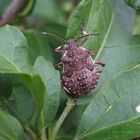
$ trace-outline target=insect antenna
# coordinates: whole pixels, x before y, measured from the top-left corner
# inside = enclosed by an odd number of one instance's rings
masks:
[[[83,38],[95,35],[101,35],[98,33],[94,33],[90,34],[84,35],[76,39],[76,41],[77,41]]]
[[[59,40],[60,40],[65,43],[67,43],[67,41],[61,37],[55,34],[47,32],[37,32],[31,31],[31,33],[33,33],[43,35],[47,35]]]

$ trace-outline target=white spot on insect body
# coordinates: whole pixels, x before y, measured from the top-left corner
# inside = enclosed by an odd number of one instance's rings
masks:
[[[72,92],[75,94],[76,94],[76,91]]]
[[[99,73],[95,74],[98,76],[101,74]]]
[[[140,112],[140,103],[137,107],[136,105],[136,110],[139,114]]]

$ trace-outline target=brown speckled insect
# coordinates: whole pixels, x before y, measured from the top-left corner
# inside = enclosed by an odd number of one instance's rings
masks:
[[[61,62],[56,65],[56,67],[63,67],[62,76],[62,84],[64,88],[64,89],[70,97],[75,98],[76,98],[81,95],[86,94],[92,91],[96,86],[98,82],[100,74],[101,71],[97,65],[105,66],[105,64],[101,62],[97,61],[94,61],[91,56],[92,55],[96,53],[96,51],[90,51],[84,48],[83,45],[88,38],[89,35],[83,30],[82,29],[83,36],[79,38],[83,38],[83,40],[81,44],[78,44],[77,40],[73,39],[68,39],[70,40],[66,41],[64,45],[60,46],[55,49],[56,52],[62,52],[65,48],[65,51],[61,59]],[[91,34],[94,35],[96,34]]]

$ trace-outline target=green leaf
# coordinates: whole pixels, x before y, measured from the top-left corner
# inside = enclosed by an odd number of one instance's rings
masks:
[[[105,32],[106,34],[108,27],[109,29],[109,24],[111,24],[111,10],[109,6],[108,1],[102,0],[82,0],[78,6],[77,8],[72,15],[72,16],[69,21],[70,21],[69,24],[67,32],[67,36],[70,37],[68,38],[73,37],[71,38],[79,36],[80,28],[81,25],[84,24],[84,30],[85,30],[89,33],[94,33],[96,32],[101,34],[98,36],[90,37],[86,44],[84,45],[90,49],[97,49],[100,47],[104,40]]]
[[[27,33],[25,34],[29,43],[29,50],[32,62],[33,63],[34,63],[37,57],[41,55],[42,55],[47,59],[48,59],[53,62],[54,62],[53,54],[54,50],[53,50],[54,48],[53,47],[49,45],[48,41],[47,37],[48,39],[48,36],[43,36],[39,34],[35,34],[34,31],[31,33]]]
[[[34,72],[33,66],[31,65],[28,54],[28,46],[27,41],[22,32],[19,31],[16,27],[7,25],[7,26],[0,28],[0,43],[1,41],[0,50],[0,73],[11,73],[20,74],[18,75],[24,82],[21,84],[25,85],[25,88],[16,89],[15,91],[13,87],[13,92],[16,92],[16,93],[21,92],[27,92],[27,88],[29,90],[33,97],[35,102],[36,107],[35,112],[32,119],[33,122],[32,123],[34,126],[37,117],[39,116],[42,110],[44,102],[43,101],[45,93],[45,89],[44,84],[41,79],[40,76],[36,75]],[[25,122],[27,121],[32,113],[21,117],[20,115],[21,111],[19,114],[16,114],[18,111],[17,109],[16,111],[16,107],[18,108],[18,106],[17,105],[13,111],[20,120],[20,121]],[[24,109],[27,110],[26,106]],[[22,105],[19,107],[19,108],[22,106]],[[21,95],[21,97],[20,100],[22,97]]]
[[[0,128],[0,139],[3,140],[25,140],[24,132],[23,129],[20,124],[15,118],[8,114],[2,111],[0,111],[0,123],[1,121]]]
[[[16,27],[7,25],[5,26],[0,28],[0,43],[1,41],[0,50],[0,72],[3,73],[24,73],[31,74],[32,70],[33,70],[28,57],[28,48],[27,50],[28,45],[26,40],[24,36]]]
[[[27,15],[31,14],[32,11],[35,5],[36,1],[37,0],[29,0],[27,5],[19,15],[23,17],[23,16],[27,16]]]
[[[112,8],[112,15],[107,24],[103,25],[108,27],[105,33],[101,36],[103,37],[101,43],[98,47],[99,47],[99,51],[94,60],[100,59],[99,60],[103,61],[106,65],[101,75],[97,88],[92,92],[93,94],[89,96],[91,101],[85,110],[83,114],[79,123],[75,139],[82,140],[94,140],[92,139],[101,140],[105,139],[112,140],[116,140],[120,139],[127,140],[139,135],[140,135],[139,129],[140,127],[138,122],[139,118],[139,113],[137,109],[140,103],[140,92],[139,94],[140,86],[139,88],[140,82],[140,41],[139,36],[136,37],[132,36],[132,26],[134,14],[133,10],[125,5],[121,0],[115,1],[111,0],[110,4]],[[97,27],[101,27],[99,25],[107,21],[103,21],[100,23],[96,23],[97,25],[92,24],[91,29]],[[103,16],[105,12],[99,10],[94,14],[98,15],[98,11],[100,11]],[[93,0],[92,7],[96,4],[96,0]],[[102,1],[100,0],[97,2],[107,3],[106,0]],[[84,45],[88,48],[88,42]],[[90,11],[95,9],[91,7]],[[92,44],[94,47],[94,38]],[[83,97],[82,100],[86,100],[87,99]],[[129,23],[127,17],[129,15]]]
[[[46,23],[48,24],[44,24],[38,28],[39,31],[31,30],[31,32],[26,32],[25,30],[25,35],[29,43],[29,46],[30,58],[32,61],[34,63],[37,57],[40,56],[40,55],[45,57],[45,58],[53,63],[56,61],[57,63],[59,59],[60,61],[60,55],[55,52],[55,48],[62,44],[61,40],[58,39],[48,35],[43,35],[40,33],[36,33],[39,32],[47,32],[55,34],[62,37],[63,38],[65,38],[66,30],[66,26],[60,25],[61,24],[51,23]]]
[[[139,131],[138,131],[140,127],[139,126],[139,121],[140,121],[139,117],[137,117],[131,120],[126,121],[128,122],[122,122],[121,124],[117,124],[117,127],[111,126],[110,125],[110,129],[102,128],[104,129],[100,130],[100,134],[99,135],[98,131],[94,133],[91,133],[90,135],[84,136],[86,137],[81,139],[91,140],[93,139],[100,140],[118,140],[120,139],[127,140],[131,138],[132,139],[133,139],[135,134],[136,137],[139,136]],[[132,129],[133,127],[133,131]]]
[[[139,35],[140,33],[140,12],[139,14],[140,6],[140,1],[138,0],[124,0],[126,3],[134,9],[136,10],[135,18],[134,22],[133,31],[133,35]]]
[[[5,1],[1,0],[0,0],[0,16],[2,16],[2,14],[7,6],[10,2],[9,0],[3,0]]]
[[[7,99],[11,96],[12,90],[12,79],[10,78],[12,78],[10,74],[0,74],[0,96],[1,98],[5,97],[3,98]]]
[[[136,10],[139,10],[140,8],[140,1],[138,0],[124,0],[127,4]]]
[[[97,140],[101,140],[105,138],[110,140],[117,139],[129,139],[134,137],[135,136],[140,135],[139,131],[140,125],[136,123],[139,118],[140,115],[138,110],[136,109],[138,108],[140,104],[139,99],[140,101],[140,96],[139,92],[140,88],[139,86],[140,82],[140,65],[136,65],[132,67],[127,69],[126,69],[106,82],[92,101],[86,109],[83,115],[77,132],[80,138],[79,139],[85,140],[93,138],[96,138]]]
[[[54,69],[54,67],[50,62],[46,60],[42,57],[38,57],[35,63],[35,67],[38,72],[43,80],[43,81],[46,87],[47,91],[47,92],[45,96],[44,111],[45,125],[48,127],[54,118],[56,114],[59,104],[60,94],[61,87],[60,82],[60,75],[58,71]]]
[[[8,110],[10,114],[11,114],[14,116],[24,125],[28,124],[29,125],[36,130],[36,132],[40,131],[38,128],[38,126],[36,124],[42,111],[44,102],[44,96],[46,91],[43,83],[41,79],[38,75],[31,76],[27,75],[21,75],[23,74],[18,75],[14,74],[15,75],[10,75],[10,77],[12,80],[12,94],[9,95],[11,96],[7,98],[3,98],[6,96],[1,96],[3,106],[0,108],[2,108],[7,111]],[[5,89],[7,86],[8,85],[4,85],[3,88]],[[6,84],[6,80],[3,84],[5,83]],[[6,76],[5,77],[6,79]]]
[[[40,76],[39,75],[35,75],[31,77],[30,76],[22,75],[21,74],[21,78],[24,79],[25,83],[25,84],[30,91],[32,95],[34,98],[36,105],[36,115],[34,113],[34,117],[39,116],[42,110],[44,102],[44,98],[46,91],[44,84]]]
[[[133,31],[133,35],[140,35],[140,14],[138,13],[136,13],[134,24]]]
[[[13,87],[13,90],[12,95],[8,101],[7,100],[6,105],[11,114],[20,120],[20,123],[21,121],[23,125],[24,124],[31,122],[31,120],[33,116],[35,113],[35,103],[33,99],[33,97],[30,92],[28,88],[22,85],[20,85],[18,86]],[[26,101],[26,105],[25,103]]]
[[[64,14],[61,9],[59,5],[58,7],[58,3],[54,0],[40,0],[36,2],[35,8],[33,12],[33,16],[41,18],[46,20],[49,21],[63,24],[64,26],[65,22],[67,22],[65,19]]]

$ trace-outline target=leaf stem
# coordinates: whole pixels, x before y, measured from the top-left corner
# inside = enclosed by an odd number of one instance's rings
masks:
[[[41,133],[41,135],[40,140],[47,140],[46,133],[45,129],[43,129]]]
[[[15,17],[17,13],[22,11],[28,4],[29,3],[28,0],[13,0],[7,8],[3,14],[0,21],[0,26],[2,26],[9,23],[10,21],[11,23],[11,20]]]
[[[56,123],[51,133],[50,134],[49,140],[55,140],[55,138],[59,130],[65,119],[71,110],[72,110],[75,105],[75,101],[73,99],[69,98],[68,99],[65,109],[64,108],[63,112]]]
[[[27,124],[25,127],[24,125],[25,131],[26,129],[27,133],[28,131],[31,136],[33,140],[37,140],[37,138],[35,134],[32,130]]]

